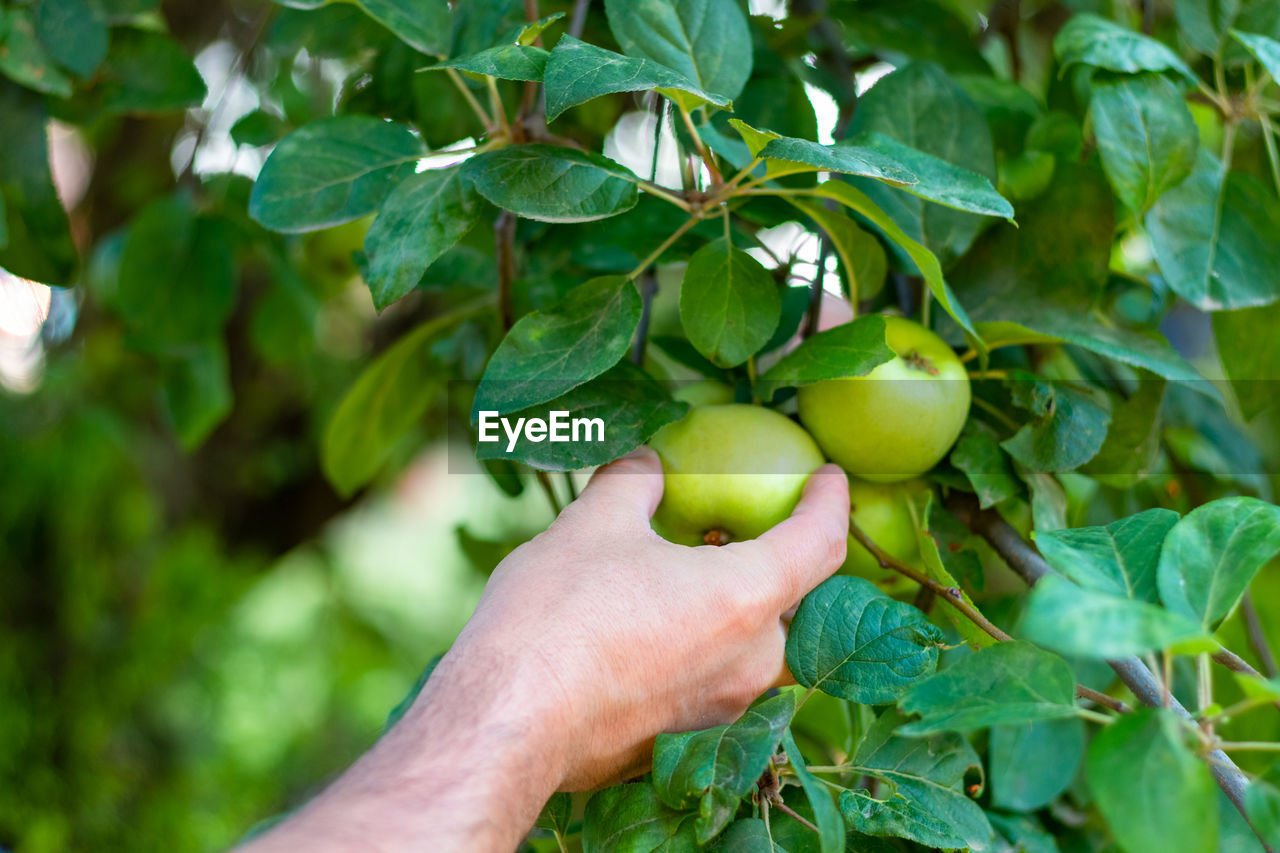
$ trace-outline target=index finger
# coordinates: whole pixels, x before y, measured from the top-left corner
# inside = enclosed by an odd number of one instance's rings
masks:
[[[758,555],[772,575],[767,579],[778,594],[777,604],[780,611],[792,605],[837,570],[844,561],[846,554],[850,507],[848,481],[844,472],[835,464],[826,464],[814,472],[806,483],[800,500],[790,517],[744,546],[761,551]]]

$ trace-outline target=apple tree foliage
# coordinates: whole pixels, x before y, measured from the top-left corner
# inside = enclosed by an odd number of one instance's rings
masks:
[[[963,435],[913,505],[924,587],[900,601],[862,578],[834,576],[803,599],[790,626],[785,659],[800,685],[765,695],[736,723],[660,736],[649,775],[584,796],[555,795],[526,844],[536,851],[1103,851],[1196,853],[1280,849],[1280,682],[1268,639],[1280,640],[1280,511],[1272,499],[1280,322],[1280,14],[1269,0],[975,2],[971,0],[653,0],[543,3],[500,0],[300,0],[187,7],[144,0],[6,0],[0,10],[0,268],[60,288],[54,304],[79,306],[75,330],[49,342],[49,379],[33,398],[5,400],[4,470],[38,485],[0,516],[15,560],[51,561],[68,587],[93,575],[72,557],[46,555],[62,528],[39,521],[61,496],[123,494],[271,554],[297,544],[356,496],[385,486],[427,440],[464,438],[496,484],[510,494],[540,487],[555,508],[575,493],[566,472],[605,463],[637,447],[688,409],[670,393],[683,380],[712,378],[741,400],[793,412],[797,386],[867,373],[890,358],[880,312],[908,314],[943,334],[970,366],[975,401]],[[606,442],[474,445],[476,411],[525,416],[556,409],[607,421]],[[201,165],[226,107],[194,60],[228,44],[256,106],[238,114],[225,143],[254,163],[255,178]],[[80,530],[104,555],[137,553],[166,542],[152,514],[113,503]],[[70,216],[53,183],[49,139],[72,128],[97,165]],[[6,751],[32,762],[71,748],[26,719]],[[48,849],[0,807],[0,847]],[[824,286],[853,309],[854,320],[817,332]],[[100,634],[85,631],[47,658],[58,673]],[[71,482],[36,454],[94,462]],[[153,456],[142,465],[107,461],[125,444]],[[170,489],[181,472],[198,472],[201,494]],[[514,543],[467,542],[482,562]],[[777,235],[814,234],[810,257]],[[652,156],[623,165],[620,138]],[[19,584],[14,614],[41,595]],[[82,844],[111,831],[74,829]],[[167,641],[194,646],[195,628]],[[123,435],[136,422],[145,446]]]

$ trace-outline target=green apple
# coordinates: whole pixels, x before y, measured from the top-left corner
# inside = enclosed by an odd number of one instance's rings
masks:
[[[798,501],[805,481],[825,460],[816,444],[800,425],[775,410],[753,405],[731,404],[694,407],[684,418],[659,430],[650,443],[662,459],[665,486],[663,498],[654,517],[653,528],[666,539],[685,545],[717,544],[754,538],[788,517]]]
[[[970,405],[970,383],[964,366],[946,343],[934,333],[913,321],[886,315],[886,341],[897,356],[873,369],[867,376],[823,381],[801,387],[798,393],[799,418],[829,458],[850,473],[867,480],[889,482],[912,478],[932,468],[949,450],[963,427]]]
[[[692,406],[701,406],[733,403],[735,398],[735,392],[733,387],[725,383],[714,380],[707,379],[681,383],[671,394],[673,399],[689,403]]]
[[[908,503],[913,495],[926,493],[930,487],[921,480],[911,480],[899,483],[874,483],[850,477],[851,520],[879,547],[910,566],[924,570],[916,536],[916,526]],[[870,552],[851,536],[849,540],[846,560],[839,573],[862,577],[871,581],[888,593],[895,594],[914,590],[917,584],[894,570],[883,568]]]

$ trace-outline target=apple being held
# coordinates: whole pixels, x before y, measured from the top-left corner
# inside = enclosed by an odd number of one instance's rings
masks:
[[[944,456],[956,440],[968,415],[971,386],[964,366],[944,340],[921,325],[905,319],[886,316],[886,342],[897,355],[864,376],[823,381],[801,387],[798,392],[799,417],[828,457],[853,475],[872,481],[887,482],[909,479],[929,470]]]
[[[804,429],[783,414],[764,407],[741,404],[696,406],[682,419],[661,429],[649,443],[661,458],[664,472],[664,495],[653,519],[654,530],[670,541],[685,545],[717,544],[752,539],[788,517],[798,501],[805,481],[824,461],[821,451]]]

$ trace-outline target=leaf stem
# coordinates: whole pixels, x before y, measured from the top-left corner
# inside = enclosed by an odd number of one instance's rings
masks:
[[[820,833],[817,826],[802,816],[797,813],[783,802],[780,798],[773,800],[772,805],[780,811],[788,815],[815,833]]]
[[[493,77],[486,76],[485,80],[489,93],[491,109],[498,122],[499,127],[503,135],[509,138],[511,137],[511,131],[502,102],[500,94],[497,88],[496,81]]]
[[[485,110],[476,98],[458,72],[452,68],[445,68],[445,72],[448,77],[459,90],[473,112],[479,119],[486,132],[492,132],[495,127],[495,121]]]
[[[546,496],[555,516],[558,516],[562,510],[562,506],[558,497],[555,492],[554,487],[547,472],[541,469],[535,469],[535,475]]]
[[[720,187],[723,183],[723,178],[711,154],[702,141],[689,112],[683,105],[675,103],[681,115],[683,121],[691,136],[696,151],[708,169],[713,186]]]
[[[1110,709],[1118,713],[1126,713],[1132,710],[1125,702],[1080,684],[1076,688],[1076,698],[1085,699]]]
[[[1276,133],[1275,127],[1269,115],[1264,115],[1258,117],[1263,130],[1264,143],[1267,153],[1274,184],[1278,193],[1280,193],[1280,153],[1277,152]]]
[[[1218,748],[1224,751],[1253,751],[1280,752],[1280,742],[1239,741],[1241,742],[1218,742]]]
[[[692,212],[693,208],[691,204],[685,199],[674,193],[648,180],[642,179],[638,181],[638,186],[646,192],[666,201],[688,212]]]
[[[1076,712],[1078,716],[1089,721],[1105,725],[1110,724],[1116,718],[1085,708],[1077,708]]]
[[[692,216],[669,236],[626,277],[633,280],[654,263],[682,236],[699,222],[701,218],[697,216]]]
[[[1241,614],[1246,626],[1249,642],[1268,677],[1274,678],[1280,675],[1280,671],[1274,654],[1271,649],[1250,593],[1247,591],[1243,594],[1240,606]]]

